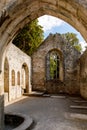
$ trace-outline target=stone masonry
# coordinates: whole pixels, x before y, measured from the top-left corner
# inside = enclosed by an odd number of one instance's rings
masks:
[[[4,84],[5,100],[6,102],[11,101],[22,96],[23,93],[25,92],[29,93],[31,90],[31,58],[27,55],[21,51],[21,50],[11,43],[10,44],[7,50],[5,59],[4,64]]]
[[[87,1],[85,0],[0,0],[0,93],[1,97],[3,97],[4,89],[3,91],[4,86],[3,75],[3,67],[2,65],[4,56],[3,58],[3,56],[8,45],[18,32],[26,23],[30,22],[36,18],[37,18],[45,14],[54,16],[58,18],[60,18],[67,22],[77,29],[82,35],[87,42]],[[5,106],[1,105],[0,110],[0,114],[1,116],[1,112],[3,116],[3,111],[4,107]],[[0,118],[0,130],[3,130],[2,120]],[[1,98],[0,102],[2,102],[3,99]],[[84,65],[84,60],[83,63]]]
[[[79,75],[78,77],[79,67],[78,60],[80,56],[80,53],[73,47],[64,39],[62,37],[60,34],[50,34],[47,39],[46,39],[32,56],[32,86],[33,90],[45,91],[49,93],[60,93],[60,92],[72,94],[79,93]],[[47,54],[52,50],[57,50],[61,58],[60,59],[60,67],[59,74],[60,72],[59,80],[47,80],[47,73],[46,58]]]
[[[87,98],[87,49],[83,54],[80,59],[80,76],[79,74],[80,78],[80,92],[81,96],[85,98],[86,100]]]

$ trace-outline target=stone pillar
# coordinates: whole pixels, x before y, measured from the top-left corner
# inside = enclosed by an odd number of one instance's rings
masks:
[[[3,82],[3,75],[4,74],[0,73],[0,130],[4,130],[4,90],[3,87],[4,89]]]
[[[4,130],[4,95],[0,95],[0,130]]]

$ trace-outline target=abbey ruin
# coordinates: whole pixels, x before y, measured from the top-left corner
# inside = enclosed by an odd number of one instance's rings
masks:
[[[42,90],[46,91],[46,90],[51,93],[53,90],[55,94],[55,88],[54,91],[52,87],[51,92],[49,88],[51,84],[53,86],[60,84],[60,86],[57,90],[57,91],[70,93],[80,93],[83,98],[87,99],[87,51],[85,51],[83,55],[78,54],[74,49],[70,47],[69,54],[68,53],[66,54],[66,48],[65,51],[63,47],[61,50],[61,45],[58,46],[57,42],[55,42],[55,46],[53,46],[53,42],[49,40],[44,42],[40,47],[36,53],[35,51],[37,57],[39,52],[40,50],[46,57],[41,58],[42,62],[46,58],[44,63],[48,63],[46,64],[45,65],[46,71],[47,73],[42,69],[41,74],[42,72],[41,80],[40,78],[40,83],[36,88],[37,80],[33,81],[28,78],[31,77],[31,72],[28,70],[31,70],[30,65],[31,58],[26,56],[22,52],[18,55],[23,55],[22,59],[23,57],[27,57],[27,61],[23,60],[23,63],[21,58],[21,56],[19,62],[21,62],[21,64],[17,62],[16,58],[15,60],[18,64],[17,68],[13,62],[13,65],[12,63],[8,57],[6,57],[7,50],[11,44],[10,44],[16,35],[17,35],[21,28],[23,28],[25,24],[30,22],[39,17],[46,14],[49,15],[56,16],[54,17],[60,18],[67,22],[80,32],[86,42],[87,40],[87,1],[85,0],[71,0],[73,1],[67,0],[24,0],[26,1],[20,0],[1,0],[0,3],[0,130],[3,130],[4,116],[4,94],[6,94],[5,96],[9,97],[9,101],[10,100],[13,100],[11,96],[8,96],[9,90],[5,86],[5,84],[8,80],[9,82],[10,87],[12,87],[14,95],[15,95],[15,91],[21,88],[18,86],[23,85],[23,81],[22,83],[20,79],[22,73],[29,79],[29,81],[26,86],[32,87],[31,89],[24,87],[22,92],[29,92],[29,90],[34,89],[39,89],[41,84],[41,90]],[[49,57],[52,56],[56,57],[58,73],[53,72],[55,73],[50,73],[49,69],[49,64],[50,62]],[[32,79],[36,79],[36,74],[37,76],[39,71],[37,71],[33,69],[34,74],[32,78]],[[59,79],[59,81],[54,84],[50,81],[55,77]],[[11,79],[10,81],[7,77],[6,80],[5,81],[4,75],[8,77],[9,74]],[[70,59],[70,63],[66,62],[68,57]],[[64,60],[65,53],[67,57],[65,61]],[[70,53],[73,57],[73,61],[71,57],[71,60],[70,58]],[[39,62],[41,61],[37,58],[37,67],[38,65],[38,60]],[[40,64],[42,68],[44,67],[44,64]],[[47,46],[48,43],[51,42],[51,45]],[[63,67],[64,63],[66,68],[64,69]],[[74,60],[74,62],[73,66],[71,65]],[[14,88],[15,84],[16,85],[16,90]],[[22,93],[18,93],[17,97],[19,95]],[[74,57],[74,55],[75,54],[78,56]],[[72,83],[76,84],[75,85],[74,87]],[[63,41],[59,40],[63,43],[65,43]],[[67,42],[65,46],[68,46]],[[16,56],[13,53],[12,56]],[[60,64],[59,68],[58,66],[59,62]],[[16,71],[14,71],[15,67],[16,67]],[[70,78],[68,83],[68,77]],[[16,47],[13,47],[13,51],[14,49]],[[33,58],[34,62],[36,61]],[[66,89],[63,88],[66,86]],[[71,52],[70,50],[72,50],[72,54]],[[9,67],[9,71],[7,71],[8,69]],[[44,87],[46,84],[46,88]],[[49,72],[51,75],[50,77]],[[52,40],[53,41],[54,37]],[[11,66],[11,71],[10,69]],[[13,78],[16,77],[15,79]]]
[[[62,93],[74,94],[79,93],[79,72],[80,68],[79,63],[79,59],[81,55],[78,51],[76,51],[74,47],[69,44],[61,35],[56,33],[57,34],[50,34],[46,40],[45,38],[45,40],[37,50],[32,56],[32,84],[33,90],[45,91],[48,93],[55,93],[55,94],[63,92]],[[52,67],[49,67],[53,65],[51,62],[53,62],[54,59],[54,65],[56,62],[56,69],[51,72]]]

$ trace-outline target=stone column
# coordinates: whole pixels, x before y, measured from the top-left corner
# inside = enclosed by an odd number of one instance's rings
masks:
[[[0,95],[0,130],[4,130],[4,96],[2,95]]]
[[[4,90],[3,87],[4,89],[3,84],[3,75],[1,71],[0,74],[0,130],[4,130]]]

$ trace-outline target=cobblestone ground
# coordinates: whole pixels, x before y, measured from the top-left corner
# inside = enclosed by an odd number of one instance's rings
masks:
[[[81,100],[77,97],[75,98],[67,96],[68,97],[61,97],[53,96],[51,97],[26,97],[26,98],[14,103],[9,105],[5,107],[5,112],[12,112],[26,114],[33,118],[35,123],[33,128],[31,129],[34,130],[87,130],[87,120],[85,120],[70,118],[67,115],[67,113],[87,113],[87,109],[72,109],[71,110],[70,105],[75,105],[77,104],[73,101],[78,99]]]

